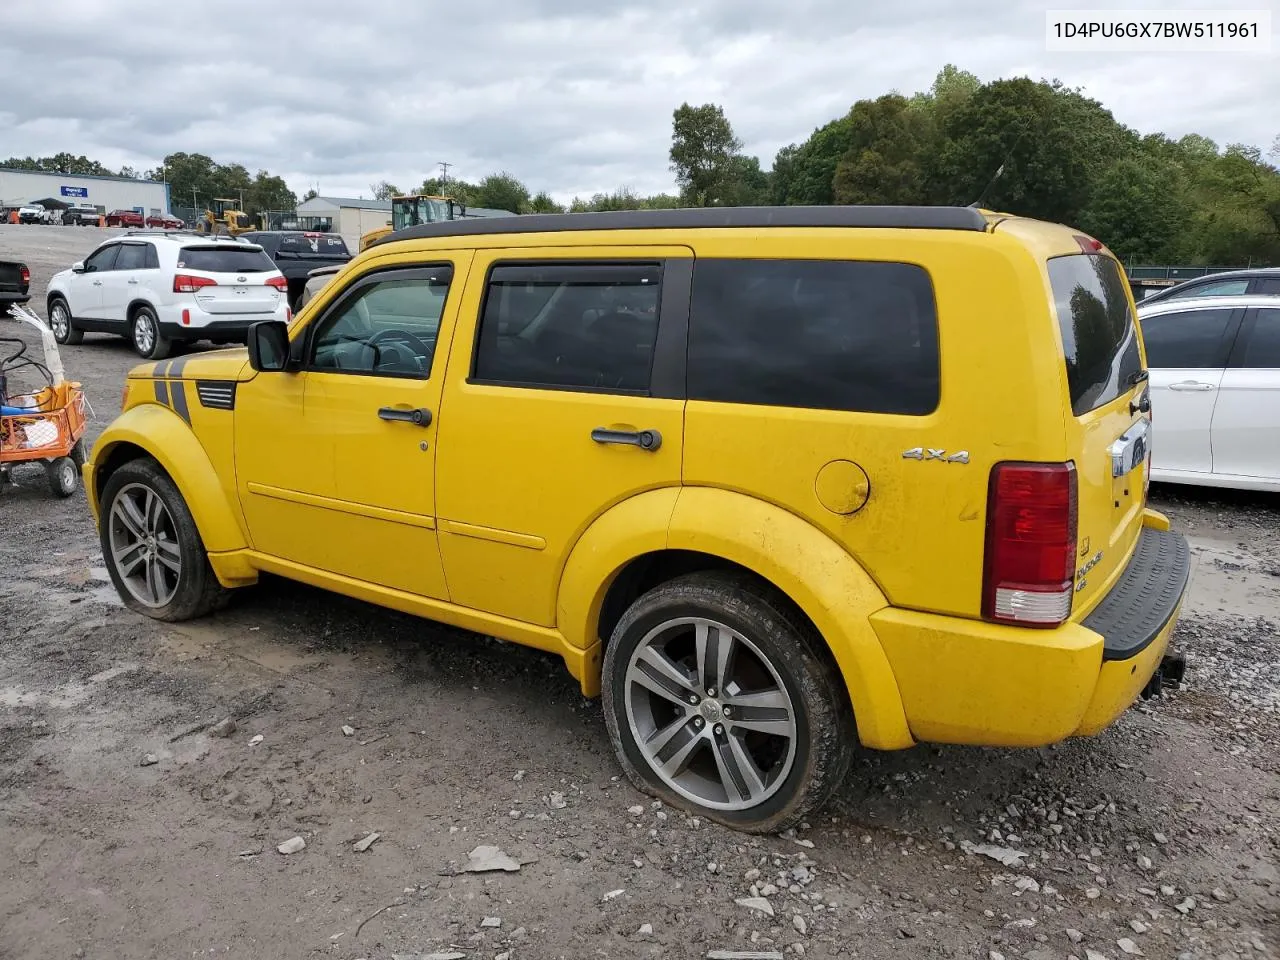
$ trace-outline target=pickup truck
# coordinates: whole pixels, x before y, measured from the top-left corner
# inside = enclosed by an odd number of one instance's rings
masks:
[[[100,215],[95,207],[88,205],[73,205],[63,212],[63,225],[90,226],[98,226],[100,219]]]
[[[8,311],[8,307],[13,304],[25,304],[30,298],[30,272],[26,264],[18,261],[0,260],[0,317],[4,317]]]
[[[18,211],[19,222],[25,224],[48,222],[48,212],[42,205],[33,203],[22,205]]]
[[[335,233],[300,231],[252,231],[240,235],[241,239],[262,246],[286,279],[288,286],[288,302],[291,309],[297,310],[310,273],[318,268],[333,267],[335,271],[353,258],[341,236]]]

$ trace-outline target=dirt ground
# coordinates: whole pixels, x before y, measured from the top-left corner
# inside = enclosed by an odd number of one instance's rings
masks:
[[[1191,539],[1196,562],[1191,597],[1176,642],[1189,658],[1185,688],[1136,706],[1100,737],[1040,750],[917,749],[862,757],[833,807],[794,837],[748,838],[659,806],[621,782],[597,703],[584,701],[558,660],[270,578],[210,619],[171,627],[125,612],[109,585],[82,492],[66,502],[50,496],[42,472],[26,470],[0,497],[0,958],[172,958],[181,956],[379,958],[695,958],[731,950],[766,956],[1068,960],[1276,958],[1280,948],[1280,497],[1155,488],[1152,498]],[[99,430],[118,412],[122,376],[137,360],[121,339],[95,335],[61,352],[69,375],[85,383]],[[39,311],[47,278],[91,250],[104,230],[0,226],[0,256],[19,255],[31,266]],[[517,872],[458,873],[477,846],[496,845],[521,864]],[[1004,864],[973,848],[974,843],[1019,851]],[[773,916],[734,902],[755,895],[767,899]],[[297,836],[306,849],[284,856],[276,846]],[[236,729],[224,738],[208,728],[228,716]],[[379,838],[361,853],[352,846],[373,832]]]

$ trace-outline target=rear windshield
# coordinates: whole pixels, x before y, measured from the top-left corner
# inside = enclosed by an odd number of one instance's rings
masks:
[[[1048,271],[1061,333],[1073,414],[1078,417],[1109,403],[1130,390],[1141,367],[1135,323],[1126,294],[1127,283],[1116,260],[1099,254],[1080,254],[1053,258],[1048,261]]]
[[[222,273],[255,273],[275,271],[275,264],[260,247],[247,249],[224,246],[218,247],[184,247],[179,255],[178,267],[193,270]]]
[[[310,254],[318,254],[324,256],[348,256],[349,252],[342,237],[331,235],[308,236],[300,234],[280,237],[279,253]]]

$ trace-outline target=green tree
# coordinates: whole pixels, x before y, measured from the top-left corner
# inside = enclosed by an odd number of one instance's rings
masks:
[[[942,141],[930,177],[933,195],[946,202],[967,204],[977,200],[1000,168],[1004,170],[982,201],[988,206],[1056,222],[1073,223],[1088,203],[1093,178],[1136,144],[1136,137],[1120,125],[1102,105],[1058,84],[1019,78],[987,83],[960,105],[942,128]]]
[[[301,199],[301,203],[308,200],[313,199],[319,196],[319,191],[313,188],[309,188],[304,194]]]
[[[484,177],[471,193],[468,205],[503,210],[519,214],[528,212],[531,201],[529,190],[523,183],[505,171]]]
[[[1190,212],[1186,199],[1176,187],[1176,166],[1151,155],[1137,154],[1121,158],[1105,170],[1092,185],[1093,198],[1080,217],[1079,226],[1102,241],[1122,260],[1143,263],[1167,263],[1179,259],[1179,246]]]
[[[400,189],[386,180],[370,185],[370,189],[373,199],[381,201],[388,201],[395,196],[402,195]]]
[[[541,191],[529,200],[529,213],[565,213],[565,208],[554,200],[546,191]]]
[[[847,114],[818,128],[801,144],[783,148],[775,158],[771,194],[774,204],[827,205],[835,202],[833,182],[837,166],[852,145],[852,122]]]
[[[281,177],[271,175],[265,170],[259,170],[254,178],[250,189],[246,193],[246,204],[250,213],[255,215],[262,212],[291,210],[296,206],[297,197]]]
[[[833,180],[834,202],[844,204],[922,204],[928,201],[927,173],[924,165],[933,148],[934,139],[933,122],[929,112],[914,108],[902,95],[889,94],[872,101],[864,100],[854,104],[850,114],[850,146],[837,165]]]
[[[929,114],[938,126],[945,127],[955,115],[982,86],[978,77],[949,63],[939,71],[928,92],[916,94],[911,100],[912,107]]]
[[[670,163],[685,200],[695,206],[709,206],[721,202],[721,194],[734,183],[735,175],[742,171],[737,158],[742,147],[721,107],[712,103],[694,107],[685,102],[674,111]]]

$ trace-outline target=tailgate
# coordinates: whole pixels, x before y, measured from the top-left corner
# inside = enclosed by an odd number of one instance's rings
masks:
[[[223,277],[216,286],[201,287],[195,294],[195,299],[202,309],[211,314],[230,314],[273,313],[281,303],[283,294],[276,288],[260,282],[238,283]]]
[[[1076,464],[1078,491],[1078,534],[1072,619],[1082,619],[1103,597],[1122,572],[1141,534],[1150,465],[1150,421],[1145,372],[1140,351],[1140,337],[1127,282],[1117,260],[1101,253],[1080,253],[1051,258],[1046,262],[1063,344],[1071,406],[1065,433],[1068,455]]]
[[[7,291],[19,291],[22,289],[20,272],[20,268],[18,264],[9,262],[0,262],[0,289]]]

